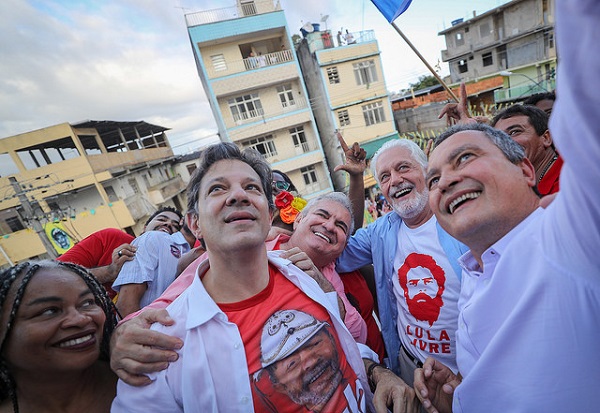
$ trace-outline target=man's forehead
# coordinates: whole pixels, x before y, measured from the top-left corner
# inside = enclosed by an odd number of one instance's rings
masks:
[[[524,126],[531,126],[531,122],[528,116],[523,114],[512,116],[508,118],[504,118],[497,121],[495,127],[498,129],[504,130],[509,127],[517,125]]]
[[[324,212],[330,215],[335,215],[339,218],[345,218],[345,220],[350,221],[350,213],[346,207],[338,201],[330,200],[321,200],[316,202],[311,212]]]
[[[415,162],[414,157],[409,149],[401,146],[394,146],[387,149],[378,156],[378,162],[394,163],[406,161],[409,162]]]

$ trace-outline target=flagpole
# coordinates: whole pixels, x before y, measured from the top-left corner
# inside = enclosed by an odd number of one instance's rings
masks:
[[[460,100],[457,97],[449,87],[441,78],[429,64],[416,48],[393,21],[391,25],[417,55],[430,71],[432,74],[440,83],[451,97],[457,102]]]

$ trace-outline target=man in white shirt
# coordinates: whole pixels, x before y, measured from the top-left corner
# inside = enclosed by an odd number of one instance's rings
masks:
[[[557,0],[557,32],[561,57],[557,81],[558,91],[550,126],[559,151],[564,158],[560,192],[546,210],[539,208],[539,199],[533,190],[536,180],[534,168],[521,147],[503,132],[478,124],[455,126],[439,136],[428,167],[427,180],[430,191],[430,204],[442,226],[451,234],[468,245],[471,251],[460,258],[463,274],[457,340],[458,375],[453,374],[439,362],[429,358],[415,376],[415,390],[429,412],[590,412],[598,409],[597,393],[600,380],[600,356],[597,349],[600,338],[600,262],[597,251],[600,240],[600,207],[596,195],[600,190],[600,138],[600,101],[596,95],[597,74],[600,70],[600,56],[584,52],[595,49],[600,39],[600,8],[595,0],[568,1]]]

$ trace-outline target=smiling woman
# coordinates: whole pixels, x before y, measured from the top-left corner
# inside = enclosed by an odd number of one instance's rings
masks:
[[[88,411],[99,412],[108,412],[116,391],[116,378],[110,370],[108,363],[108,342],[117,320],[116,311],[101,284],[83,268],[73,264],[51,261],[23,262],[3,272],[0,276],[0,412]]]

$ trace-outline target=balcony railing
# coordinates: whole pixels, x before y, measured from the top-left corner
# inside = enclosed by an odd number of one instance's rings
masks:
[[[292,50],[283,50],[266,54],[265,55],[249,57],[244,59],[232,61],[227,61],[222,65],[218,66],[218,70],[213,66],[207,65],[206,68],[208,76],[212,79],[237,73],[259,69],[265,67],[273,66],[284,63],[289,62],[294,60],[294,56]]]
[[[544,80],[537,83],[531,83],[504,89],[499,89],[494,91],[494,96],[495,102],[501,102],[522,99],[534,94],[548,92],[555,89],[555,79],[550,80]]]
[[[241,18],[281,10],[281,6],[278,0],[259,0],[257,1],[242,1],[240,5],[186,14],[185,16],[187,27],[190,27]]]
[[[271,106],[267,112],[265,112],[264,108],[257,109],[235,114],[232,116],[236,126],[238,126],[249,123],[255,122],[260,119],[276,117],[280,115],[307,108],[308,104],[305,98],[297,95],[293,100],[284,102],[279,110],[273,108]],[[228,121],[232,121],[230,117]]]

